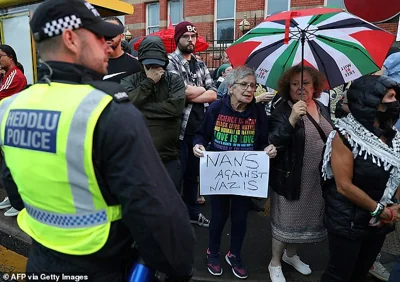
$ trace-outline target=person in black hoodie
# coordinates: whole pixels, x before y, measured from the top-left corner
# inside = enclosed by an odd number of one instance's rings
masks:
[[[147,36],[141,43],[138,50],[139,54],[138,58],[143,67],[143,71],[129,76],[125,78],[121,81],[121,85],[128,91],[130,100],[143,114],[147,120],[150,134],[163,163],[175,185],[179,192],[181,178],[179,154],[179,133],[182,115],[185,105],[185,85],[183,80],[179,75],[166,72],[165,69],[169,62],[164,44],[160,38],[156,36]]]
[[[238,67],[226,79],[229,90],[229,95],[225,95],[222,99],[212,103],[209,108],[202,123],[193,140],[193,151],[195,156],[204,157],[205,148],[210,142],[209,151],[259,151],[263,150],[273,159],[276,155],[276,149],[274,145],[268,145],[268,134],[267,117],[264,106],[255,102],[256,78],[253,70],[246,67]],[[213,275],[220,276],[222,272],[219,257],[221,237],[227,219],[230,213],[232,222],[231,233],[231,247],[225,258],[230,265],[235,276],[241,279],[247,279],[248,273],[241,260],[241,248],[246,231],[247,217],[250,204],[250,197],[231,195],[216,195],[210,197],[212,215],[209,234],[209,247],[207,251],[207,263],[208,271]],[[228,133],[228,139],[220,137],[220,131],[230,128],[241,128],[241,134]],[[245,131],[243,125],[247,125]]]

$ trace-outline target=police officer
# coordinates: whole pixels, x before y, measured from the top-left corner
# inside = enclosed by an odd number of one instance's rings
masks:
[[[134,243],[145,263],[150,267],[169,275],[172,281],[188,281],[191,275],[195,240],[185,206],[163,166],[153,145],[142,115],[130,102],[124,90],[116,83],[100,81],[107,72],[108,57],[110,49],[105,40],[123,32],[120,26],[104,22],[94,7],[84,0],[47,0],[37,8],[30,23],[40,56],[46,67],[38,83],[19,93],[2,101],[0,105],[0,140],[6,163],[3,176],[12,204],[21,210],[18,219],[19,227],[33,238],[27,265],[27,272],[73,275],[87,275],[90,281],[125,281],[127,271],[136,257],[136,249],[130,248]]]

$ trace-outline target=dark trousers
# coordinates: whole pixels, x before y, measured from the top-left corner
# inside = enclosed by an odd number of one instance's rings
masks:
[[[184,140],[180,141],[181,164],[181,168],[183,184],[183,199],[188,209],[189,215],[192,220],[197,220],[200,212],[197,201],[198,189],[199,163],[199,159],[193,153],[193,136],[185,136]]]
[[[231,241],[230,252],[240,258],[240,254],[247,227],[247,219],[250,203],[250,197],[227,195],[219,195],[217,196],[210,196],[211,208],[211,216],[209,230],[209,250],[211,254],[217,254],[220,250],[221,239],[223,230],[230,213],[231,215]]]
[[[396,264],[393,266],[390,277],[388,282],[396,282],[400,281],[400,256],[398,256],[397,259]]]
[[[26,269],[26,273],[36,273],[40,278],[40,274],[45,273],[62,275],[61,273],[67,274],[84,275],[88,275],[88,281],[103,282],[107,282],[111,281],[116,282],[125,282],[128,274],[130,263],[126,262],[126,266],[123,262],[118,266],[107,266],[104,264],[100,265],[92,258],[90,263],[89,260],[85,261],[85,265],[79,263],[80,258],[84,262],[84,256],[74,258],[78,260],[75,264],[71,261],[64,259],[55,254],[55,252],[41,246],[37,243],[33,241],[29,254]],[[48,280],[36,279],[27,279],[27,281],[46,281]]]
[[[362,282],[366,281],[366,276],[368,273],[383,245],[386,235],[376,235],[358,240],[350,240],[344,237],[329,233],[329,243],[330,259],[327,268],[321,278],[321,282]]]
[[[179,193],[180,193],[181,177],[181,173],[180,160],[168,160],[170,161],[165,161],[163,162],[164,166],[166,169],[178,192]]]

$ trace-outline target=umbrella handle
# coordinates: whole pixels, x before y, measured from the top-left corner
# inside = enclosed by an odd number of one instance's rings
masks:
[[[303,91],[304,85],[303,81],[304,77],[304,48],[306,36],[305,30],[302,30],[301,33],[301,59],[302,57],[301,64],[301,82],[300,87],[301,85],[301,100],[303,100]]]

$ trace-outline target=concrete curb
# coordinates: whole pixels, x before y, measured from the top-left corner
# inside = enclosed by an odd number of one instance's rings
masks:
[[[223,275],[219,277],[214,277],[207,272],[203,271],[197,271],[192,279],[193,282],[218,282],[239,281],[243,281],[237,278],[233,275],[228,267],[225,267]],[[287,282],[319,282],[323,271],[314,271],[311,275],[307,276],[302,275],[298,273],[290,272],[285,272],[284,274]],[[271,282],[268,270],[263,273],[249,273],[249,278],[244,281],[249,282]]]
[[[6,217],[3,215],[6,210],[0,210],[0,240],[1,244],[6,248],[24,256],[28,256],[29,249],[32,241],[30,237],[19,228],[16,221],[16,217]],[[0,200],[4,199],[6,195],[5,191],[2,189],[0,189]]]

